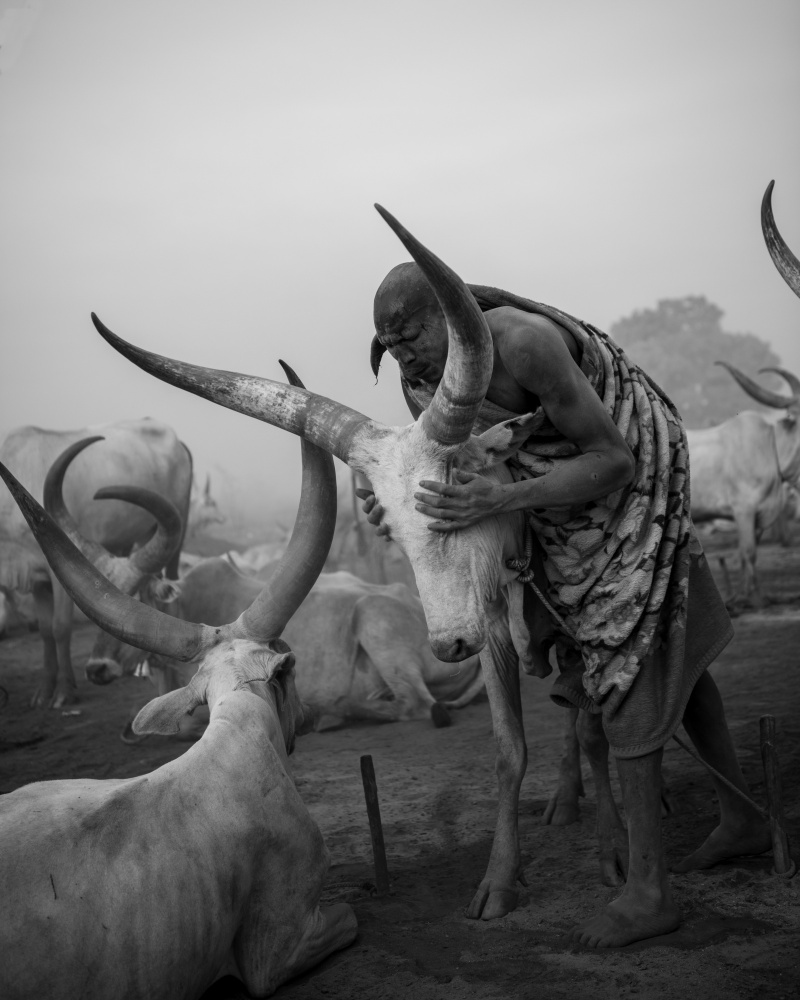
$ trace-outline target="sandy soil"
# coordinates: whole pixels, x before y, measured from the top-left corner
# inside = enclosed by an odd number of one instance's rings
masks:
[[[557,773],[563,713],[548,700],[549,681],[522,679],[530,763],[521,794],[521,842],[528,887],[514,913],[491,923],[468,921],[462,914],[487,864],[495,815],[494,751],[488,703],[479,701],[456,714],[452,728],[439,730],[424,722],[341,728],[301,738],[293,760],[300,791],[326,837],[333,861],[324,899],[349,899],[358,914],[360,933],[355,945],[279,991],[276,996],[302,1000],[324,996],[422,1000],[520,997],[561,998],[645,996],[663,998],[788,998],[800,995],[800,875],[789,881],[771,874],[771,856],[743,859],[706,872],[672,877],[673,889],[686,919],[675,934],[629,948],[595,952],[571,948],[564,938],[571,927],[613,898],[617,891],[599,884],[594,841],[594,792],[588,767],[583,768],[586,793],[580,823],[560,828],[542,825],[542,813]],[[119,777],[143,773],[182,753],[187,745],[153,737],[133,748],[117,738],[132,704],[148,697],[148,681],[131,679],[103,689],[81,682],[81,702],[67,714],[26,709],[40,657],[37,635],[21,634],[0,643],[0,683],[9,696],[0,714],[0,791],[6,792],[33,780],[72,776]],[[758,556],[764,584],[775,603],[736,618],[736,638],[711,670],[723,692],[733,737],[756,800],[766,803],[757,720],[766,713],[776,716],[786,812],[796,859],[800,856],[800,682],[797,650],[800,637],[800,551],[766,547]],[[674,862],[697,845],[715,825],[716,805],[706,771],[673,742],[665,749],[664,770],[677,810],[664,824],[667,857]],[[371,754],[377,776],[391,883],[390,895],[377,897],[359,762],[360,755]],[[73,641],[75,664],[83,664],[92,640],[92,629],[82,624]]]

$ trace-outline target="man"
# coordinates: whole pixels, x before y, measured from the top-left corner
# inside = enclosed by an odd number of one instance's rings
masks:
[[[690,521],[687,441],[679,415],[665,394],[602,333],[555,309],[492,288],[469,286],[484,314],[493,342],[493,373],[474,433],[517,414],[535,413],[534,431],[509,465],[515,482],[500,485],[475,474],[459,474],[454,485],[422,480],[416,508],[431,517],[430,531],[451,532],[498,513],[524,509],[531,527],[530,549],[545,583],[537,591],[552,616],[560,677],[552,689],[555,700],[585,709],[599,719],[617,762],[627,817],[630,847],[628,880],[620,896],[575,933],[577,942],[595,946],[618,946],[673,930],[681,919],[670,890],[660,841],[660,769],[663,746],[682,721],[702,757],[745,794],[747,790],[727,727],[718,690],[706,668],[730,640],[733,631]],[[415,420],[430,403],[443,372],[449,344],[443,314],[418,266],[410,263],[395,267],[381,284],[375,298],[372,364],[376,374],[385,350],[399,363],[404,394]],[[721,822],[699,849],[673,869],[680,872],[709,867],[726,858],[770,849],[768,826],[740,798],[715,779]],[[373,524],[380,525],[382,510],[374,495],[367,495],[364,509]]]

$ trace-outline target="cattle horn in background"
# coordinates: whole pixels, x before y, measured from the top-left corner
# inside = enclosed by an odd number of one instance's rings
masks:
[[[750,378],[734,366],[724,361],[716,361],[715,364],[725,368],[733,377],[745,392],[757,401],[764,405],[780,409],[787,409],[798,403],[797,395],[784,396],[767,389]],[[778,369],[762,369],[762,371],[778,371]]]
[[[324,564],[333,535],[336,516],[336,482],[332,459],[328,454],[309,445],[303,448],[303,483],[297,518],[290,542],[275,573],[251,606],[235,622],[220,627],[184,622],[124,594],[104,577],[70,540],[53,519],[0,462],[0,475],[6,483],[57,577],[78,606],[93,621],[118,639],[145,650],[185,661],[195,659],[220,642],[238,639],[264,640],[278,638],[288,620],[307,594]]]
[[[770,255],[777,269],[783,278],[796,295],[800,296],[800,262],[784,241],[776,225],[771,204],[771,197],[774,184],[774,180],[768,184],[762,200],[761,213],[761,224],[764,237]]]
[[[786,369],[778,367],[766,367],[759,370],[760,373],[774,373],[780,375],[787,383],[791,389],[794,395],[794,401],[797,402],[800,398],[800,379],[791,372]]]
[[[143,508],[155,518],[156,526],[153,536],[141,547],[126,557],[115,556],[104,547],[83,535],[68,510],[63,498],[63,480],[69,466],[76,456],[93,443],[104,440],[103,436],[91,436],[83,439],[68,447],[55,459],[45,479],[43,497],[45,509],[74,544],[99,572],[127,594],[133,594],[146,576],[158,573],[172,558],[180,546],[183,533],[182,519],[174,504],[152,491],[134,486],[112,486],[97,491],[94,496],[95,500],[112,499],[127,502]]]

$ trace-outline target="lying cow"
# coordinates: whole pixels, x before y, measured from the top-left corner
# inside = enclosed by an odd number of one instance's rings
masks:
[[[448,709],[466,706],[484,687],[478,656],[454,666],[435,659],[427,640],[427,628],[420,600],[402,584],[372,585],[346,572],[322,574],[283,632],[298,659],[297,690],[307,716],[317,725],[328,715],[341,720],[396,721],[431,717],[436,726],[450,725]],[[180,619],[218,624],[228,621],[250,604],[262,585],[260,579],[242,574],[226,559],[214,556],[193,567],[180,582],[178,598],[159,607]],[[100,635],[85,670],[88,679],[100,685],[124,675],[142,671],[143,653],[108,636]],[[144,669],[162,693],[186,682],[193,667],[151,656]],[[184,735],[191,735],[193,730],[186,726]],[[127,728],[122,739],[131,738]]]
[[[236,972],[252,996],[268,996],[282,983],[352,942],[357,930],[353,911],[346,903],[320,909],[319,899],[328,864],[327,850],[288,773],[287,762],[301,714],[293,679],[294,656],[279,637],[284,625],[309,590],[327,555],[335,520],[335,480],[332,461],[314,448],[305,447],[302,497],[294,537],[275,575],[234,623],[219,627],[180,622],[123,594],[102,577],[4,467],[0,469],[61,583],[84,612],[103,628],[154,653],[202,663],[189,686],[154,700],[138,714],[134,727],[141,732],[172,733],[184,714],[208,703],[212,720],[203,738],[182,757],[147,775],[125,780],[60,780],[33,784],[0,798],[0,992],[5,1000],[28,998],[196,998],[223,973]]]

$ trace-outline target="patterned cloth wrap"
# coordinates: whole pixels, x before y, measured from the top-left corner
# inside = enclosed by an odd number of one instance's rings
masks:
[[[670,399],[606,334],[556,309],[491,287],[469,285],[483,311],[508,305],[547,317],[573,334],[582,352],[580,366],[635,456],[635,473],[631,484],[601,499],[568,508],[527,510],[529,525],[538,540],[544,574],[541,589],[535,587],[532,573],[519,574],[543,598],[557,632],[555,646],[561,676],[552,690],[553,700],[603,714],[606,733],[617,757],[636,757],[662,746],[678,726],[694,682],[732,637],[732,627],[691,522],[688,447],[681,419]],[[516,481],[539,477],[580,453],[578,447],[563,437],[539,407],[530,437],[508,465]],[[516,414],[485,400],[473,428],[476,434]],[[512,633],[534,641],[529,613],[511,599]],[[424,410],[430,402],[436,386],[404,384],[404,391]],[[514,638],[523,667],[544,677],[552,668],[539,656],[537,668]]]

